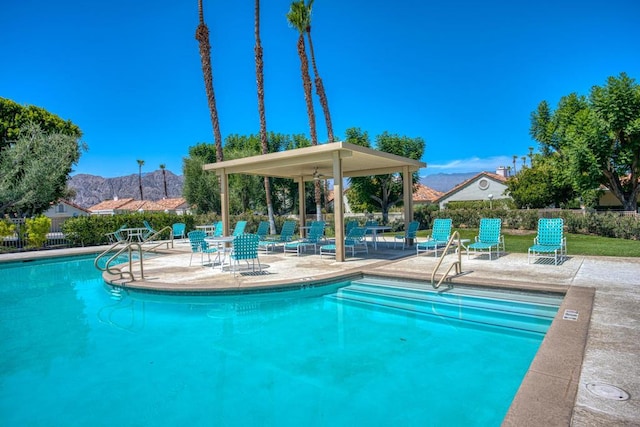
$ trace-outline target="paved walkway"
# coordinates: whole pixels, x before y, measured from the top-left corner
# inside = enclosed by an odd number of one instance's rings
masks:
[[[506,254],[491,261],[484,256],[468,259],[462,255],[462,274],[454,279],[454,283],[462,283],[568,292],[559,314],[567,308],[580,307],[578,322],[554,321],[504,423],[505,425],[640,426],[640,286],[640,259],[619,257],[595,257],[573,256],[558,266],[541,263],[528,264],[525,254]],[[311,254],[299,257],[277,253],[260,256],[263,273],[255,273],[244,267],[235,275],[217,265],[200,266],[200,254],[195,254],[189,267],[190,251],[187,243],[179,243],[165,255],[144,261],[144,279],[123,285],[149,290],[174,290],[192,292],[221,292],[249,290],[261,287],[297,286],[345,275],[365,273],[424,280],[429,281],[437,259],[427,254],[416,257],[414,251],[388,248],[383,243],[378,250],[363,256],[349,257],[345,263],[336,263],[334,259]],[[612,400],[615,390],[608,385],[617,386],[630,394],[629,400]],[[0,262],[34,256],[30,254],[0,255]],[[604,398],[592,393],[586,386],[593,385],[610,395]],[[457,259],[457,254],[445,256],[445,266]],[[95,250],[95,248],[69,250],[74,253]],[[50,256],[51,252],[40,252],[36,256]]]

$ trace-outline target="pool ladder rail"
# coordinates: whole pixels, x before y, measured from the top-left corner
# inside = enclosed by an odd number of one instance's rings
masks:
[[[119,276],[121,281],[127,281],[131,282],[137,280],[134,274],[133,262],[134,264],[133,255],[136,251],[138,255],[137,263],[139,261],[140,279],[144,279],[144,268],[143,266],[144,254],[153,251],[162,245],[166,244],[168,249],[173,247],[173,238],[166,240],[159,240],[162,234],[167,231],[172,235],[172,226],[167,226],[157,231],[141,242],[125,241],[117,242],[98,255],[94,261],[94,266],[100,271]],[[112,265],[122,254],[126,254],[128,258],[128,270],[118,267]],[[100,261],[109,256],[103,267],[100,265]],[[121,245],[121,249],[116,249]],[[146,244],[152,245],[142,246]]]
[[[434,289],[438,289],[441,285],[443,281],[447,279],[452,269],[455,268],[455,275],[459,275],[462,273],[461,258],[462,249],[461,246],[460,236],[458,231],[454,231],[454,232],[449,239],[446,246],[435,267],[432,273],[431,278],[431,284]],[[436,284],[435,279],[436,274],[443,262],[444,258],[452,244],[457,244],[456,254],[458,259],[451,264],[444,274]]]

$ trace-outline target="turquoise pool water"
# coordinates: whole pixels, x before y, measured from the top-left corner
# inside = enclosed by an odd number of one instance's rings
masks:
[[[521,304],[513,294],[495,301],[471,289],[458,295],[417,292],[413,289],[383,286],[375,280],[344,283],[289,292],[220,297],[167,297],[109,292],[89,256],[39,262],[0,264],[0,329],[0,418],[2,425],[57,426],[138,426],[163,425],[218,426],[323,426],[364,425],[499,426],[559,304],[560,297],[527,296]]]

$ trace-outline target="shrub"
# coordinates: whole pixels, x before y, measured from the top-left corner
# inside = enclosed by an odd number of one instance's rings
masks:
[[[25,222],[28,238],[28,242],[30,246],[37,248],[43,247],[47,240],[47,234],[51,228],[51,219],[43,215],[41,215],[32,219],[28,217]]]

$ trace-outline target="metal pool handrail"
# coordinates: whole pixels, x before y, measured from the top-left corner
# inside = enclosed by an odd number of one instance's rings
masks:
[[[460,274],[462,270],[461,267],[461,245],[460,236],[458,231],[454,231],[454,232],[449,239],[441,256],[431,275],[431,284],[434,289],[438,289],[441,285],[443,281],[447,278],[452,268],[456,267],[456,275]],[[445,273],[440,279],[436,285],[435,282],[435,276],[444,259],[444,257],[457,236],[457,248],[458,260],[453,262],[449,267]]]

